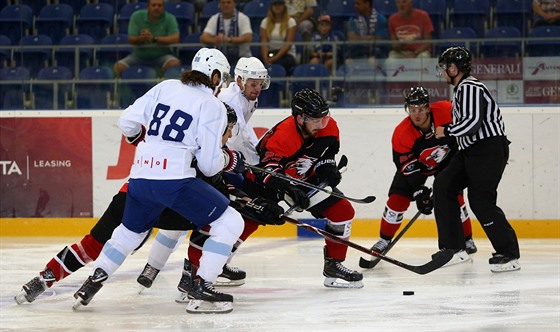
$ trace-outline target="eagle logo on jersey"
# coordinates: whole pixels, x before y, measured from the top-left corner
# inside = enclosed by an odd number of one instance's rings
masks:
[[[449,154],[451,149],[447,144],[442,146],[436,146],[428,148],[422,151],[419,158],[422,163],[427,166],[427,169],[430,170],[435,169]]]
[[[316,160],[316,158],[312,158],[307,156],[304,156],[299,158],[287,168],[295,168],[297,171],[297,175],[301,176],[305,175],[313,166]]]

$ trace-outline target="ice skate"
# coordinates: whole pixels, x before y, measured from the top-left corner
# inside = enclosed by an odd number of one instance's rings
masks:
[[[224,265],[222,273],[218,277],[215,283],[215,286],[240,286],[244,284],[246,276],[246,272],[236,267],[234,267],[227,265]]]
[[[489,262],[491,271],[497,273],[502,272],[506,272],[520,270],[520,265],[518,259],[509,257],[501,254],[493,253],[493,257],[489,259]]]
[[[216,291],[212,283],[206,281],[199,276],[194,278],[188,293],[189,300],[186,308],[187,313],[230,313],[233,309],[233,296]]]
[[[88,277],[88,278],[80,288],[74,295],[74,297],[76,300],[73,306],[74,311],[81,306],[87,306],[93,297],[103,286],[103,282],[108,279],[108,275],[102,268],[98,268],[94,271],[93,275]]]
[[[148,263],[147,262],[144,269],[139,276],[138,275],[137,281],[140,285],[139,294],[144,290],[151,287],[160,270],[153,267]]]
[[[472,261],[472,260],[468,253],[464,250],[460,250],[456,252],[455,253],[451,260],[443,266],[441,267],[447,267],[458,264]]]
[[[357,271],[353,271],[345,267],[341,263],[342,261],[333,259],[326,256],[326,247],[324,247],[324,260],[325,258],[323,274],[326,277],[324,283],[324,287],[335,288],[362,288],[363,284],[362,279],[363,279],[363,275]],[[340,282],[336,279],[341,279],[347,282]]]
[[[477,248],[475,244],[473,239],[472,238],[470,239],[465,241],[466,250],[465,248],[466,253],[470,255],[475,253],[477,252]]]
[[[190,289],[192,280],[191,276],[192,274],[192,265],[188,259],[184,259],[184,264],[181,278],[177,287],[180,293],[175,300],[178,303],[188,303],[188,290]]]
[[[388,246],[390,242],[391,241],[381,238],[371,247],[371,250],[381,254],[383,254],[385,250]],[[367,261],[372,261],[376,259],[376,258],[377,257],[368,255],[362,258]]]
[[[55,282],[55,276],[51,269],[45,269],[45,271],[41,272],[39,276],[34,278],[27,283],[22,286],[22,290],[15,296],[15,300],[18,305],[27,302],[31,303],[41,294],[47,289],[47,282]]]

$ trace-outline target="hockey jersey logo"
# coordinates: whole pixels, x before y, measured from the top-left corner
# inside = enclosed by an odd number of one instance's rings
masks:
[[[426,166],[427,170],[432,170],[436,168],[449,154],[451,150],[448,145],[436,145],[438,146],[431,147],[423,150],[420,155],[420,161]]]
[[[317,159],[306,156],[303,156],[299,158],[293,163],[287,167],[293,169],[295,168],[298,176],[303,176],[312,168],[314,164]]]

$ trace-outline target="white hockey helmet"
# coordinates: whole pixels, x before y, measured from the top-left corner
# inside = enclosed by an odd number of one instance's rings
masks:
[[[222,84],[226,87],[229,85],[231,79],[230,74],[230,66],[228,61],[224,54],[220,50],[216,49],[205,48],[201,48],[195,55],[192,61],[191,70],[200,72],[207,75],[212,80],[212,73],[216,70],[220,71]]]
[[[262,88],[264,90],[268,89],[270,84],[270,77],[267,70],[263,64],[258,58],[254,57],[241,57],[238,61],[234,70],[236,81],[238,77],[240,77],[244,86],[248,79],[263,79],[264,81]]]

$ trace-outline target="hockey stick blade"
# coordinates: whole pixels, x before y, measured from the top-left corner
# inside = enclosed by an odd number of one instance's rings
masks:
[[[381,253],[382,255],[386,255],[396,243],[405,233],[419,217],[422,214],[419,210],[401,231],[388,245]],[[359,265],[361,268],[370,269],[374,268],[380,261],[380,258],[375,258],[371,259],[371,260],[360,256]]]
[[[324,188],[321,188],[317,186],[301,180],[282,174],[277,173],[260,167],[245,163],[246,168],[262,173],[268,174],[275,177],[279,178],[297,185],[300,185],[311,189],[315,189],[326,193],[332,196],[349,200],[349,201],[357,203],[364,204],[372,203],[377,198],[374,196],[368,196],[364,198],[354,198],[346,196],[344,194]]]
[[[441,267],[451,260],[454,254],[453,250],[447,249],[438,252],[432,255],[432,260],[423,265],[415,266],[404,263],[392,258],[388,257],[366,248],[360,245],[338,237],[330,233],[313,226],[304,223],[298,220],[284,216],[284,220],[297,226],[314,232],[333,241],[350,247],[367,254],[378,257],[382,260],[410,271],[422,275],[429,273]]]

